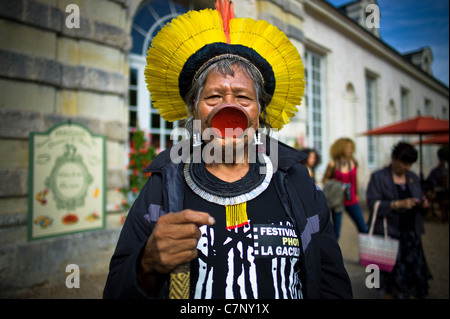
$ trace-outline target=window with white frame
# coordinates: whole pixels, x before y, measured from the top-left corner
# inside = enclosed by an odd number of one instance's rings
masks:
[[[313,148],[317,150],[319,154],[324,154],[323,145],[324,132],[323,131],[323,94],[324,90],[323,88],[324,60],[323,56],[311,51],[305,51],[305,76],[306,80],[305,101],[307,112],[307,130],[308,144]]]
[[[156,109],[152,107],[151,96],[147,89],[144,73],[146,62],[146,58],[147,52],[153,38],[160,29],[174,18],[188,11],[188,9],[172,0],[152,0],[150,1],[145,1],[141,4],[134,17],[131,31],[132,41],[132,46],[130,54],[129,100],[129,125],[130,139],[134,128],[139,128],[148,132],[151,134],[151,142],[157,149],[162,150],[172,145],[173,143],[170,138],[170,134],[177,123],[173,123],[163,120]]]
[[[377,90],[376,81],[376,77],[366,74],[365,82],[366,86],[366,112],[367,130],[373,129],[376,125],[376,114],[377,96],[376,92]],[[368,166],[375,166],[375,142],[373,136],[368,136],[367,141],[367,147],[368,145],[367,154]]]

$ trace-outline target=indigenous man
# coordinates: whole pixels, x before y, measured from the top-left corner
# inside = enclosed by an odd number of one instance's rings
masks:
[[[189,138],[160,153],[146,170],[152,174],[128,215],[111,262],[110,271],[104,293],[105,298],[269,298],[291,299],[312,298],[352,298],[351,286],[332,227],[324,194],[315,185],[304,166],[299,163],[305,155],[261,133],[263,128],[280,129],[295,115],[304,90],[303,66],[297,50],[283,33],[265,21],[235,18],[232,3],[217,1],[215,10],[191,11],[173,20],[156,35],[148,52],[146,76],[153,103],[163,117],[170,121],[186,119]]]

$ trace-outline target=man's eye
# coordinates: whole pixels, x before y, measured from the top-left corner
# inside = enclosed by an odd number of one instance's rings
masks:
[[[241,105],[244,106],[248,106],[252,104],[253,99],[248,96],[242,95],[236,97],[236,101]]]

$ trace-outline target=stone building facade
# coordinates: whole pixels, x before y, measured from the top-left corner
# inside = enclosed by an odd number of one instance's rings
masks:
[[[129,30],[132,14],[129,1],[63,1],[49,0],[37,1],[29,0],[9,1],[1,0],[0,5],[0,116],[0,174],[1,183],[0,190],[0,290],[2,296],[14,296],[17,292],[31,286],[63,281],[67,264],[79,264],[82,274],[86,274],[103,271],[117,239],[117,231],[114,227],[114,216],[108,219],[110,227],[102,231],[79,234],[34,242],[27,242],[26,221],[28,217],[28,204],[29,132],[46,132],[57,123],[72,121],[82,124],[94,134],[100,134],[106,136],[107,154],[107,208],[110,212],[118,200],[115,188],[127,185],[127,175],[124,162],[124,154],[128,140],[128,55],[131,39]]]
[[[13,297],[32,286],[50,284],[64,285],[67,264],[78,264],[84,277],[106,271],[121,228],[121,218],[125,212],[119,209],[122,198],[116,189],[127,185],[127,159],[129,130],[137,126],[150,132],[160,148],[168,147],[172,126],[160,119],[154,110],[143,79],[146,51],[153,35],[170,19],[190,9],[199,9],[214,6],[211,0],[0,0],[0,180],[0,297]],[[402,115],[403,92],[409,92],[408,101],[431,101],[428,106],[419,106],[425,114],[448,117],[448,88],[400,57],[398,53],[386,47],[374,32],[368,32],[346,15],[322,0],[239,0],[235,2],[236,16],[267,20],[285,32],[298,49],[307,69],[308,90],[298,114],[280,133],[280,139],[290,144],[316,147],[325,153],[335,138],[345,135],[354,138],[367,127],[366,100],[367,78],[375,78],[377,99],[373,107],[377,113],[377,126],[415,113],[416,109],[405,107],[406,113]],[[46,131],[56,124],[69,121],[80,123],[92,132],[106,136],[106,209],[106,229],[27,242],[29,145],[29,133]],[[367,163],[367,141],[358,138],[358,161]],[[383,163],[384,158],[374,158],[372,167],[362,165],[366,172]],[[386,147],[378,142],[375,149],[382,150]],[[362,173],[363,186],[368,173]],[[352,16],[358,11],[352,6]]]
[[[356,144],[356,157],[360,165],[358,176],[360,183],[360,199],[364,200],[365,191],[371,172],[390,163],[390,148],[398,141],[403,140],[413,143],[418,141],[419,137],[397,135],[369,137],[360,134],[372,128],[414,117],[419,114],[444,119],[449,118],[449,87],[433,77],[431,70],[432,54],[429,48],[420,49],[412,53],[401,54],[384,42],[376,28],[373,6],[378,4],[375,0],[352,1],[340,8],[336,8],[325,1],[303,1],[304,15],[303,31],[305,35],[305,53],[307,68],[311,69],[311,58],[315,63],[316,76],[320,81],[307,76],[307,83],[314,84],[316,93],[311,91],[312,84],[306,92],[316,100],[315,105],[311,103],[305,107],[307,113],[305,119],[309,126],[319,128],[321,138],[316,138],[316,132],[310,128],[306,134],[309,144],[317,148],[323,156],[323,163],[317,172],[319,181],[329,160],[329,147],[337,138],[345,136],[352,138]],[[431,168],[438,163],[436,153],[439,146],[424,146],[423,151],[423,172],[426,177]],[[419,161],[413,165],[412,171],[419,172]],[[380,12],[379,28],[383,27],[383,13]]]

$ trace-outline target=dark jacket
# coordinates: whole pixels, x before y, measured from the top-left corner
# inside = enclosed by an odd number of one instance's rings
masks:
[[[272,177],[279,196],[284,207],[301,236],[302,256],[302,268],[300,272],[304,298],[352,298],[352,290],[350,281],[344,266],[341,251],[336,239],[330,219],[325,197],[322,191],[316,187],[305,166],[299,163],[303,156],[301,153],[279,142],[278,151],[278,168]],[[146,170],[153,172],[128,214],[115,251],[110,264],[110,271],[104,292],[104,298],[146,298],[145,293],[137,286],[136,271],[141,254],[158,218],[166,212],[176,212],[184,209],[183,204],[185,184],[183,173],[183,162],[176,164],[171,161],[169,149],[160,153]],[[168,296],[168,279],[160,292],[159,297],[164,298]]]
[[[388,235],[399,239],[400,233],[399,227],[400,221],[400,213],[390,210],[390,202],[399,198],[392,176],[392,166],[388,166],[372,173],[366,192],[366,198],[368,207],[370,211],[369,222],[369,228],[372,218],[374,204],[377,200],[381,200],[377,214],[377,218],[375,222],[374,233],[379,234],[383,234],[384,233],[382,220],[385,215],[387,217]],[[420,181],[417,175],[410,171],[406,172],[406,178],[412,197],[422,200],[423,194]],[[423,214],[417,213],[415,220],[415,232],[420,235],[425,232],[423,222]]]

